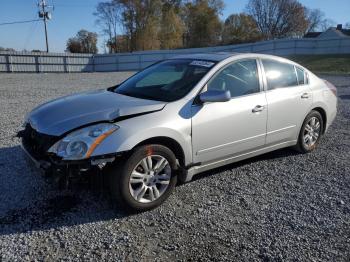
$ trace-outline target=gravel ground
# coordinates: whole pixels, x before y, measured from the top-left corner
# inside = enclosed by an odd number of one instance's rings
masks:
[[[36,171],[29,168],[19,147],[19,141],[12,137],[20,127],[24,114],[37,105],[56,97],[81,90],[107,87],[127,77],[130,73],[101,73],[93,74],[0,74],[0,261],[33,260],[153,260],[251,260],[276,261],[286,260],[331,261],[350,261],[350,76],[324,76],[338,87],[339,97],[339,113],[334,123],[316,151],[307,155],[301,155],[289,149],[284,149],[245,161],[208,172],[196,177],[195,181],[177,187],[169,200],[156,210],[131,216],[113,208],[107,193],[83,188],[60,192],[41,178]]]

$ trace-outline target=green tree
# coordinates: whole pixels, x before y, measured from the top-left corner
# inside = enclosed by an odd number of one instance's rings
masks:
[[[259,41],[262,37],[256,24],[254,20],[251,16],[244,13],[239,14],[235,14],[231,15],[225,20],[224,24],[222,40],[223,44],[234,44],[252,42]]]
[[[179,48],[183,46],[184,24],[181,17],[181,0],[162,0],[162,17],[160,27],[159,35],[160,45],[161,49],[170,49]]]
[[[223,2],[220,0],[194,0],[186,3],[184,7],[184,18],[186,26],[186,46],[191,47],[203,47],[216,45],[220,42],[221,38],[222,24],[219,17],[222,11],[223,6]]]
[[[156,49],[160,49],[160,42],[158,36],[162,14],[162,5],[161,0],[115,0],[121,5],[122,15],[122,22],[125,33],[128,37],[128,41],[129,51],[147,50]]]
[[[94,54],[98,52],[97,45],[97,34],[93,32],[90,32],[86,30],[80,30],[75,37],[68,39],[67,44],[67,51],[71,52],[72,53],[90,53]]]

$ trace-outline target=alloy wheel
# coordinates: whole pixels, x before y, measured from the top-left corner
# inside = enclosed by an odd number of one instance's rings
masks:
[[[317,117],[311,117],[305,126],[303,136],[303,141],[304,145],[306,148],[310,148],[314,146],[316,143],[320,135],[321,126],[320,121]]]
[[[130,176],[129,183],[129,188],[131,196],[137,201],[141,203],[149,203],[154,201],[161,197],[167,189],[170,183],[171,177],[171,168],[167,159],[162,156],[158,155],[151,155],[147,156],[140,161],[133,170]]]

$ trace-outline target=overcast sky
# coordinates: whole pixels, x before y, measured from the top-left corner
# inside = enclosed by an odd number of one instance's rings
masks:
[[[50,51],[55,52],[64,52],[67,39],[73,36],[81,29],[85,29],[99,33],[99,29],[95,24],[95,19],[93,13],[97,4],[100,0],[49,0],[49,3],[54,5],[53,19],[48,23]],[[25,49],[30,50],[34,49],[45,50],[45,42],[43,25],[42,21],[32,23],[0,26],[0,47],[10,47],[19,50]],[[1,0],[0,17],[0,23],[37,19],[37,0]],[[304,5],[310,8],[320,8],[326,15],[326,17],[343,24],[350,22],[350,0],[300,0]],[[233,13],[243,12],[248,0],[225,0],[226,6],[223,16],[224,18]],[[101,48],[102,42],[100,37],[98,47],[102,52]]]

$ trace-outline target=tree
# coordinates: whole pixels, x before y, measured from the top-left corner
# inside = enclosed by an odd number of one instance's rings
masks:
[[[313,9],[305,8],[305,13],[307,18],[308,24],[307,31],[305,32],[314,32],[320,30],[323,23],[324,23],[325,19],[325,14],[319,9]]]
[[[249,14],[253,17],[264,39],[270,39],[287,37],[294,36],[299,36],[303,35],[307,28],[308,24],[304,6],[300,4],[297,0],[250,0],[247,6],[248,15]]]
[[[305,8],[305,12],[307,17],[308,25],[307,32],[321,31],[325,31],[331,27],[336,25],[336,22],[331,19],[329,19],[325,18],[325,15],[321,10],[317,9],[311,9]]]
[[[327,30],[331,27],[335,27],[337,24],[334,20],[330,19],[324,19],[321,24],[320,27],[322,31],[326,31]]]
[[[72,53],[92,53],[94,54],[98,52],[97,45],[97,34],[93,32],[90,32],[86,30],[80,30],[75,37],[68,39],[67,44],[67,51],[71,52]]]
[[[160,45],[161,49],[170,49],[179,48],[183,46],[183,36],[185,27],[183,22],[181,18],[181,0],[162,0],[162,17],[160,27],[159,35]]]
[[[185,46],[194,47],[209,46],[217,44],[221,42],[222,28],[222,24],[219,17],[223,9],[224,5],[222,0],[111,0],[99,4],[94,14],[97,18],[97,23],[103,28],[103,34],[108,37],[104,42],[110,52],[121,52],[126,51],[130,52],[142,50],[163,49],[168,49],[179,48]]]
[[[260,40],[262,37],[256,24],[254,20],[251,16],[244,13],[239,14],[235,14],[231,15],[225,20],[224,24],[222,40],[223,44],[234,44],[241,43],[254,42]]]
[[[121,20],[121,6],[119,2],[117,1],[111,1],[109,2],[101,2],[97,5],[96,10],[93,14],[97,17],[96,22],[102,29],[102,33],[106,36],[108,37],[107,43],[116,43],[117,33]],[[116,52],[115,46],[113,45],[108,45],[109,50],[109,54],[110,53]]]
[[[222,24],[219,17],[220,14],[224,5],[221,0],[193,0],[195,1],[190,1],[185,4],[184,11],[185,15],[184,19],[186,26],[186,47],[203,47],[216,45],[220,42],[221,38]]]
[[[145,50],[156,49],[160,49],[160,43],[158,35],[162,13],[161,9],[162,5],[161,0],[115,0],[112,2],[116,2],[121,6],[122,21],[122,25],[125,33],[128,37],[128,43],[129,51]]]
[[[15,49],[11,48],[5,48],[0,46],[0,51],[17,51]]]

